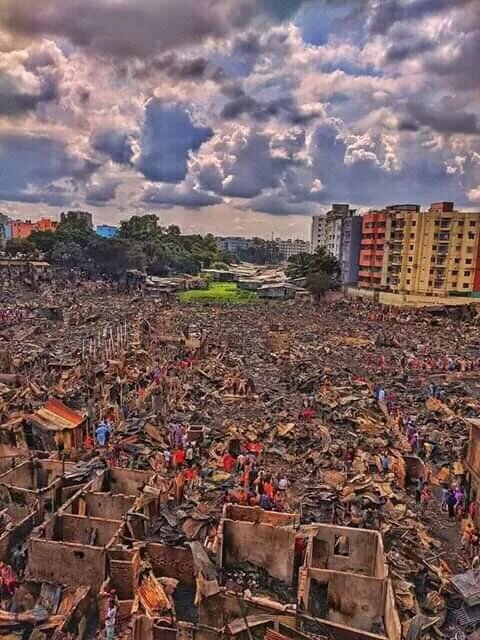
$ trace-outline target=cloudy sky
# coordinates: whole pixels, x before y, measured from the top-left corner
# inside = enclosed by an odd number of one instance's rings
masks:
[[[89,208],[97,221],[114,223],[134,213],[156,212],[164,223],[176,222],[187,232],[293,237],[308,237],[309,217],[334,201],[369,207],[403,201],[427,204],[433,200],[454,200],[459,207],[480,207],[480,1],[476,0],[205,0],[3,0],[0,15],[0,210],[15,216],[57,215],[62,208]]]

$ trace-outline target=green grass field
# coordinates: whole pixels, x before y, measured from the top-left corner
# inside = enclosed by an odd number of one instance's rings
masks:
[[[236,283],[211,283],[208,290],[190,290],[179,293],[177,298],[182,302],[190,303],[193,302],[204,302],[227,303],[235,304],[256,302],[259,300],[256,293],[247,291],[239,290]]]

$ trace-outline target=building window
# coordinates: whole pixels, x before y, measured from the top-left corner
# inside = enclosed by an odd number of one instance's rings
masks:
[[[413,233],[412,234],[411,232],[410,237],[412,240],[415,236],[415,234]]]
[[[461,246],[457,245],[459,246],[456,246],[456,250],[457,252],[461,251]]]
[[[428,286],[430,286],[431,287],[433,283],[432,280],[429,280],[428,282]]]
[[[457,238],[460,240],[464,239],[463,238],[463,234],[457,234]]]
[[[468,239],[473,240],[475,239],[475,234],[473,232],[469,232],[468,235]]]
[[[439,226],[440,223],[439,220],[435,220],[435,226]]]
[[[432,248],[433,252],[434,251],[437,249],[437,245],[433,245]]]
[[[409,257],[408,260],[410,262],[414,261],[413,260],[413,257]]]
[[[472,259],[466,259],[465,261],[467,265],[473,264],[472,263]]]
[[[335,536],[334,549],[334,555],[341,556],[349,556],[349,537],[342,535],[340,536]]]
[[[463,289],[467,289],[471,286],[467,283],[463,284]]]
[[[458,222],[458,226],[463,227],[464,225],[464,221],[462,220]]]
[[[455,264],[459,264],[460,263],[460,259],[459,258],[455,258],[454,262]]]
[[[464,274],[465,277],[469,277],[471,272],[469,271],[465,271]]]
[[[476,225],[476,221],[470,221],[470,227],[475,227]]]
[[[412,221],[412,223],[411,223],[414,228],[416,225],[416,221],[414,221],[416,220]]]
[[[453,276],[459,275],[458,274],[458,270],[454,270],[451,272]]]
[[[407,281],[406,279],[406,284],[409,285],[410,285],[410,281],[411,282],[409,278]]]
[[[431,269],[429,271],[430,275],[432,275],[434,271],[435,270]]]
[[[456,288],[457,286],[457,282],[453,282],[452,284],[452,288]]]
[[[414,249],[414,245],[410,245],[409,249],[410,247],[410,250],[412,250]]]
[[[471,246],[467,247],[467,253],[473,253],[473,248],[474,247]]]

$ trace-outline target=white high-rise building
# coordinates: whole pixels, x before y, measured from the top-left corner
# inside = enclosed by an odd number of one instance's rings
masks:
[[[292,256],[301,253],[310,253],[310,242],[299,239],[291,240],[293,239],[284,240],[277,238],[275,242],[279,250],[280,255],[287,260]]]
[[[311,243],[310,243],[312,254],[316,251],[319,246],[327,246],[327,225],[326,214],[315,216],[312,217],[311,234]]]

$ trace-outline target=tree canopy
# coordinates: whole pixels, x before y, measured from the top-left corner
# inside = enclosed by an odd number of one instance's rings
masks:
[[[306,278],[306,288],[311,292],[314,297],[319,298],[327,291],[338,286],[341,269],[339,264],[335,257],[328,253],[324,247],[319,247],[314,254],[302,253],[294,255],[289,258],[287,270],[287,276],[296,279]]]
[[[66,267],[79,267],[93,273],[104,273],[114,278],[122,277],[128,269],[146,270],[149,274],[162,276],[174,273],[184,273],[197,274],[202,267],[207,268],[216,262],[231,263],[236,259],[225,252],[218,252],[214,235],[182,235],[178,225],[160,226],[158,217],[154,213],[141,216],[135,215],[121,223],[120,232],[117,237],[109,239],[99,237],[83,220],[65,220],[58,225],[55,231],[37,232],[32,233],[28,241],[28,245],[13,241],[7,245],[7,251],[26,254],[26,249],[42,252],[53,264]]]

